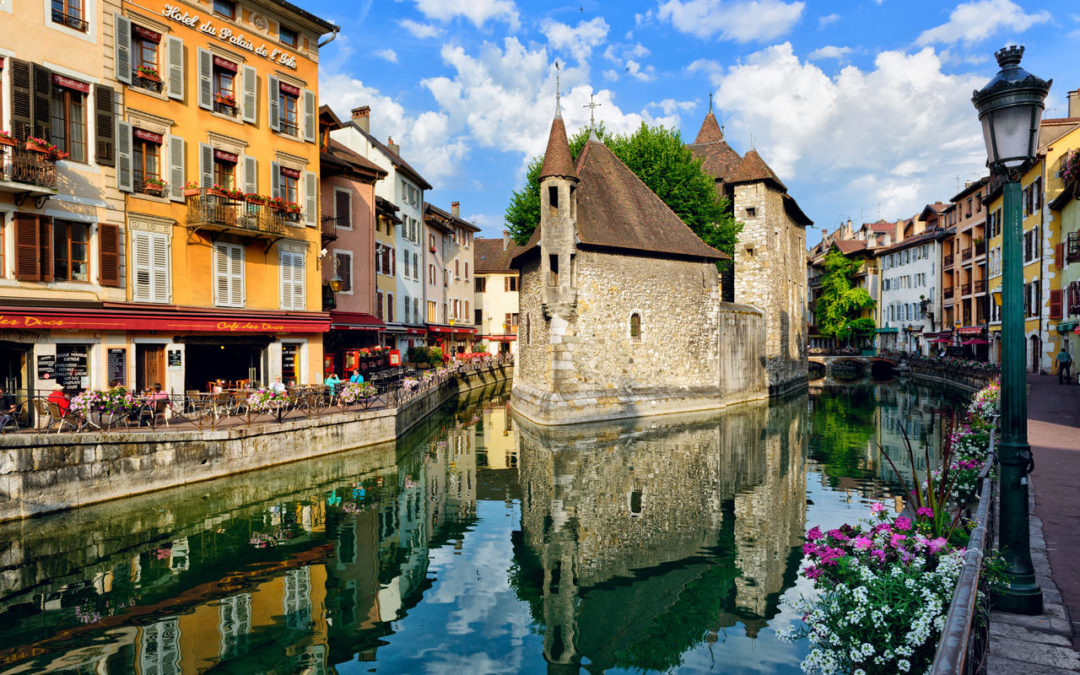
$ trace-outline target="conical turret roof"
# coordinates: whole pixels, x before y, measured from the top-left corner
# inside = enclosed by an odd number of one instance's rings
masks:
[[[561,114],[557,114],[552,123],[547,146],[539,178],[542,180],[548,177],[560,177],[578,181],[578,175],[574,167],[565,126]]]
[[[695,144],[709,143],[724,140],[722,131],[715,116],[710,109],[706,116],[695,140]]]
[[[729,146],[724,139],[723,133],[714,114],[710,109],[705,118],[694,143],[687,146],[695,158],[702,160],[702,169],[709,175],[718,180],[726,181],[728,174],[741,159],[738,153]]]
[[[725,181],[731,184],[764,181],[771,181],[784,192],[788,189],[755,150],[751,149],[745,155],[739,163],[731,168]]]

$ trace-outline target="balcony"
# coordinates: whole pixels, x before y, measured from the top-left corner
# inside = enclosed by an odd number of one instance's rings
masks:
[[[55,161],[46,153],[24,149],[18,146],[0,145],[0,192],[12,193],[16,195],[16,204],[21,205],[25,197],[46,198],[57,193],[58,179]]]
[[[970,295],[972,290],[972,282],[964,282],[961,287],[961,291],[962,295]]]
[[[947,268],[953,266],[954,256],[951,254],[944,256],[943,262],[943,266]]]
[[[965,261],[970,260],[973,256],[973,248],[965,248],[962,252],[962,260]]]
[[[974,283],[974,293],[978,294],[985,293],[986,289],[986,285],[985,280],[975,280]]]
[[[185,192],[187,205],[187,227],[193,231],[235,234],[256,239],[265,239],[269,241],[267,248],[274,242],[289,235],[288,227],[302,228],[298,214],[288,214],[265,204],[256,204],[223,196],[219,191],[208,188],[200,188],[194,191],[190,190]]]
[[[948,287],[943,289],[943,294],[944,298],[949,299],[953,298],[954,292],[954,287]]]
[[[985,241],[983,242],[975,244],[975,256],[984,255],[986,252],[986,245]]]
[[[336,217],[323,217],[321,220],[321,241],[325,243],[338,239],[337,228],[340,225],[346,228],[350,228],[350,218],[347,216],[340,216]]]
[[[1068,234],[1066,246],[1066,259],[1068,263],[1080,261],[1080,232],[1073,232]]]

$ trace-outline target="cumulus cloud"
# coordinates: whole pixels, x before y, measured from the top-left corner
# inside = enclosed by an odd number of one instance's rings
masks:
[[[638,80],[644,82],[652,81],[655,77],[655,69],[652,65],[643,67],[636,61],[631,59],[626,62],[624,70],[625,73]]]
[[[1020,7],[1010,0],[975,0],[959,5],[952,11],[948,22],[923,32],[916,40],[916,44],[923,46],[936,43],[951,44],[962,42],[968,46],[978,43],[1005,29],[1021,33],[1036,24],[1051,20],[1051,15],[1047,10],[1028,14]]]
[[[649,108],[657,108],[662,111],[665,116],[672,116],[677,115],[683,112],[688,112],[693,110],[698,107],[698,102],[693,100],[680,101],[669,98],[647,104]]]
[[[392,63],[398,63],[398,58],[396,52],[392,49],[387,48],[387,49],[378,50],[374,52],[376,56],[385,60]]]
[[[829,198],[846,203],[845,208],[880,203],[883,214],[904,215],[918,208],[918,201],[928,201],[952,194],[951,176],[979,172],[984,161],[982,139],[969,98],[972,90],[983,86],[985,78],[977,75],[948,75],[942,72],[942,61],[931,47],[912,54],[892,50],[878,54],[871,71],[848,66],[831,78],[812,63],[800,61],[788,42],[755,52],[742,63],[728,67],[706,61],[694,62],[693,71],[708,74],[717,91],[716,104],[725,120],[728,138],[755,139],[755,144],[770,166],[786,181],[805,176],[831,176],[832,194],[815,196],[817,202]]]
[[[398,22],[400,26],[417,38],[422,39],[436,37],[440,35],[441,31],[438,27],[433,25],[415,21],[411,19],[405,19]]]
[[[819,17],[818,21],[819,25],[819,29],[823,29],[828,26],[836,22],[840,19],[840,15],[835,13]]]
[[[589,21],[582,21],[575,27],[549,19],[543,20],[540,27],[541,32],[547,37],[548,43],[555,51],[568,51],[579,64],[584,64],[591,54],[592,49],[604,43],[609,31],[609,26],[602,17],[597,17]]]
[[[853,51],[851,47],[843,47],[828,45],[811,52],[808,56],[808,60],[835,59],[842,59]]]
[[[801,17],[805,2],[784,2],[780,0],[667,0],[658,7],[657,18],[670,21],[677,30],[703,38],[710,38],[717,35],[722,39],[739,42],[762,41],[772,40],[789,32]]]
[[[512,30],[517,30],[520,26],[518,10],[512,0],[415,0],[418,10],[430,19],[446,22],[456,17],[463,17],[479,29],[485,23],[490,20],[506,22]]]

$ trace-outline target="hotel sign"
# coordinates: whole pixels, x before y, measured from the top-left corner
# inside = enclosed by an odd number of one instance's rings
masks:
[[[297,68],[296,57],[283,50],[277,48],[270,50],[265,43],[258,47],[242,33],[234,33],[232,29],[226,26],[215,27],[209,19],[200,23],[199,15],[193,15],[183,9],[170,4],[165,4],[162,10],[162,15],[166,18],[180,24],[199,31],[283,66],[293,69]]]

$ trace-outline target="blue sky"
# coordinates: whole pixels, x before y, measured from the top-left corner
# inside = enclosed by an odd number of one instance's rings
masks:
[[[443,207],[460,200],[463,215],[482,227],[485,236],[498,236],[509,195],[522,184],[525,163],[543,150],[554,109],[555,61],[561,64],[564,117],[571,132],[589,122],[584,104],[595,94],[597,118],[615,131],[631,131],[642,122],[678,127],[686,141],[692,141],[708,108],[709,92],[730,144],[741,154],[754,146],[784,181],[816,226],[807,233],[810,244],[843,219],[861,222],[910,216],[927,203],[950,198],[964,182],[980,176],[985,158],[971,91],[984,85],[997,70],[992,52],[1008,43],[1025,44],[1024,68],[1055,83],[1047,103],[1049,117],[1066,117],[1066,91],[1080,88],[1080,7],[1071,1],[975,0],[960,3],[907,0],[828,2],[772,0],[651,0],[544,2],[525,0],[296,0],[301,6],[343,27],[341,35],[321,52],[320,97],[345,119],[356,105],[372,106],[372,131],[383,140],[390,135],[434,187],[427,200]]]

